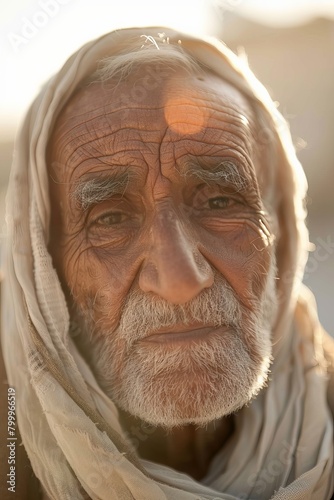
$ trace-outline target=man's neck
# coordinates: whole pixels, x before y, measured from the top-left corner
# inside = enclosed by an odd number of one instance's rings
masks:
[[[140,457],[145,459],[171,467],[181,472],[185,472],[197,480],[199,480],[205,476],[207,472],[211,461],[214,456],[222,447],[233,432],[233,417],[226,417],[218,421],[213,422],[204,427],[200,428],[191,424],[182,427],[174,428],[168,431],[162,428],[149,426],[140,420],[120,411],[121,423],[127,435],[132,441]]]

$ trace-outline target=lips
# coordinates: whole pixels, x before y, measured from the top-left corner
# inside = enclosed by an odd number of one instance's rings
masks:
[[[168,330],[167,329],[159,330],[156,332],[143,339],[146,342],[158,343],[162,344],[180,342],[188,343],[194,341],[199,341],[203,340],[208,339],[210,335],[217,332],[222,333],[227,330],[226,326],[217,327],[213,325],[205,326],[192,325],[184,326],[179,325]]]

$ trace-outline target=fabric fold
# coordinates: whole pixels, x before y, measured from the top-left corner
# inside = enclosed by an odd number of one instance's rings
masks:
[[[287,125],[266,91],[247,66],[223,44],[210,38],[198,38],[168,29],[158,27],[117,30],[83,46],[46,85],[30,109],[17,139],[7,198],[7,267],[5,271],[2,336],[3,354],[10,384],[16,388],[18,421],[23,441],[35,473],[49,498],[70,499],[102,499],[169,500],[265,499],[284,500],[329,499],[333,490],[333,438],[332,417],[326,403],[327,377],[323,357],[320,327],[312,300],[300,283],[307,256],[308,241],[303,203],[307,182],[296,157]],[[48,250],[50,214],[46,150],[52,128],[59,113],[80,83],[95,70],[100,59],[140,46],[142,33],[157,38],[162,31],[172,45],[181,40],[183,49],[204,66],[231,83],[263,110],[272,122],[279,143],[277,175],[281,198],[277,200],[280,232],[280,241],[277,248],[280,303],[279,317],[273,333],[274,360],[268,385],[254,400],[235,415],[235,433],[213,460],[207,476],[200,482],[169,468],[140,459],[134,452],[120,424],[116,406],[104,394],[69,334],[69,314],[61,285]]]

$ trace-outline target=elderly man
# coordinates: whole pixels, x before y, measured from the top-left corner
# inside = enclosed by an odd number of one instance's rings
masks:
[[[267,94],[250,70],[221,44],[213,40],[198,39],[164,28],[121,30],[82,47],[42,91],[29,113],[19,139],[8,195],[8,265],[3,334],[4,357],[10,384],[15,388],[18,421],[22,439],[45,498],[142,499],[330,499],[333,491],[333,431],[327,396],[333,347],[320,327],[311,295],[300,285],[308,247],[304,205],[306,183],[285,123]]]

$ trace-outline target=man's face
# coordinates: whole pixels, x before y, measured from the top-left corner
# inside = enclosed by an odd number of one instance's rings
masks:
[[[78,340],[100,384],[113,401],[126,411],[156,425],[173,426],[191,422],[202,424],[236,410],[250,400],[264,384],[269,366],[271,349],[270,329],[275,303],[273,249],[256,179],[257,172],[266,166],[259,164],[254,136],[256,128],[252,111],[245,98],[228,84],[212,74],[190,75],[180,70],[172,72],[162,85],[150,91],[145,98],[124,101],[124,97],[146,75],[143,67],[136,75],[115,87],[96,83],[77,93],[66,106],[58,119],[50,144],[50,180],[52,203],[52,236],[50,248],[76,320],[82,332]]]

